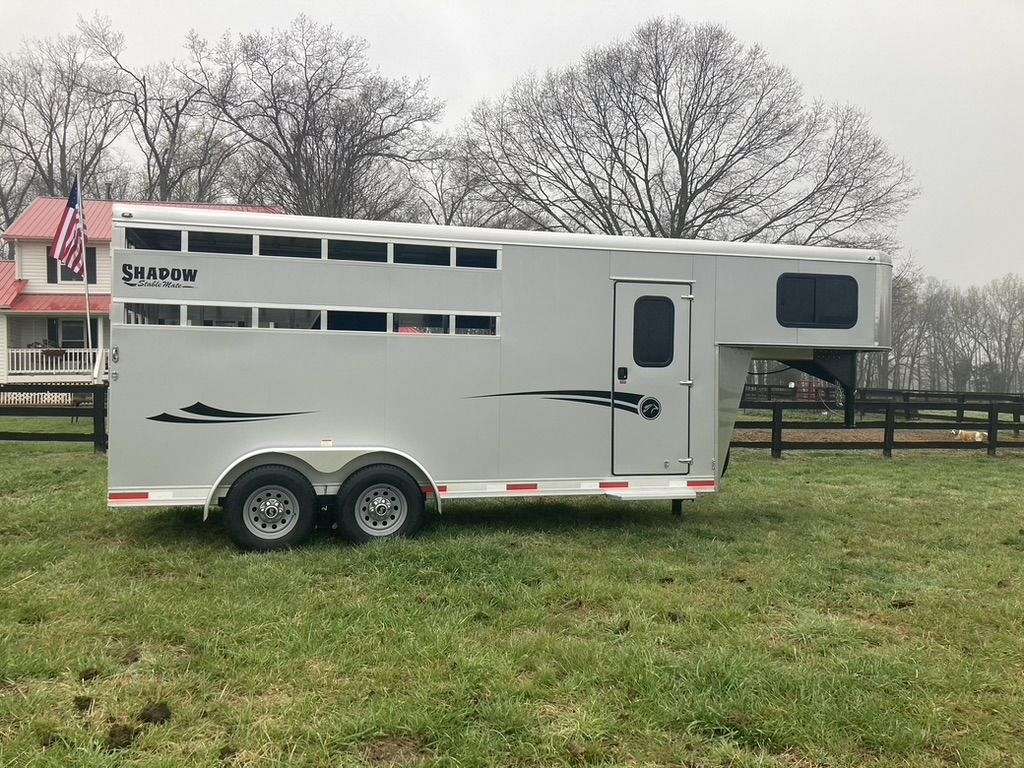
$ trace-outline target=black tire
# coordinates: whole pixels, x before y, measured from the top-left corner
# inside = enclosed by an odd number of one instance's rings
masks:
[[[253,551],[268,551],[291,548],[300,544],[310,536],[314,527],[317,508],[315,492],[306,477],[292,468],[280,465],[265,465],[247,471],[232,484],[225,502],[226,524],[232,539],[241,549]],[[261,500],[259,496],[261,489],[266,489],[267,497]]]
[[[342,486],[338,495],[338,524],[340,532],[353,543],[360,543],[413,536],[423,525],[425,520],[425,507],[423,493],[419,485],[409,473],[397,467],[386,464],[376,464],[362,468],[351,475]],[[373,495],[386,488],[391,488],[397,492],[382,493],[375,496],[377,512],[371,509],[372,503],[359,504],[367,500],[363,495]]]

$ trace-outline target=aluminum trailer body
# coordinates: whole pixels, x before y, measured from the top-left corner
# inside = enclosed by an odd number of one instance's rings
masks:
[[[523,495],[605,494],[621,498],[687,499],[718,488],[750,359],[813,361],[825,351],[879,350],[888,346],[892,265],[875,251],[477,229],[135,205],[116,205],[114,216],[108,503],[113,506],[219,505],[244,473],[269,463],[301,473],[319,498],[337,494],[354,472],[371,465],[393,465],[438,499]]]

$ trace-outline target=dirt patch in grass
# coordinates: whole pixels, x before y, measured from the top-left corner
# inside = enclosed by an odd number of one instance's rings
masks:
[[[115,723],[110,726],[106,739],[106,747],[110,750],[120,750],[128,748],[135,740],[138,736],[140,732],[139,728],[132,725],[121,723]]]
[[[363,751],[363,755],[367,763],[372,766],[416,766],[427,760],[430,756],[422,741],[411,737],[394,736],[379,738],[368,744]]]
[[[137,718],[140,723],[149,724],[161,724],[171,720],[171,710],[168,704],[164,702],[157,702],[147,705],[142,709]]]

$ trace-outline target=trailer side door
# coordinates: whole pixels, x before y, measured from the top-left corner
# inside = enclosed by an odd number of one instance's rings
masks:
[[[690,468],[689,421],[691,377],[690,358],[691,285],[686,284],[619,281],[615,283],[612,388],[612,473],[619,475],[687,474]]]

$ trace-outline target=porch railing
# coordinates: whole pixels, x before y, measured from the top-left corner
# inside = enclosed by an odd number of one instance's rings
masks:
[[[101,378],[106,376],[108,351],[93,349],[8,349],[8,376],[75,376],[92,377],[96,369]]]

